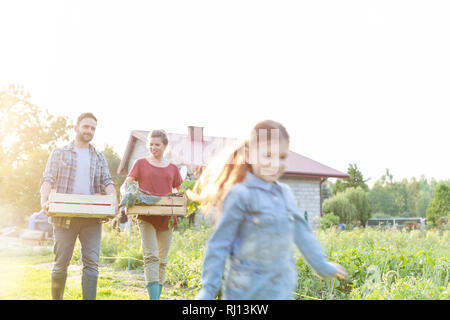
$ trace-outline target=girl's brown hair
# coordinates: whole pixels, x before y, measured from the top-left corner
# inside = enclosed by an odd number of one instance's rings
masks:
[[[217,220],[220,213],[223,201],[232,186],[245,180],[248,171],[252,172],[251,165],[248,160],[249,156],[249,148],[254,142],[259,149],[259,144],[265,140],[270,144],[271,138],[271,133],[273,129],[278,130],[280,140],[285,140],[289,142],[289,136],[287,131],[283,125],[273,120],[266,120],[258,123],[254,126],[251,134],[248,138],[234,146],[230,151],[226,152],[220,157],[213,159],[211,163],[203,170],[192,191],[188,190],[187,195],[191,200],[199,202],[202,207],[203,214],[208,214],[212,209],[216,209],[214,224]],[[268,133],[263,140],[260,134],[262,132]]]

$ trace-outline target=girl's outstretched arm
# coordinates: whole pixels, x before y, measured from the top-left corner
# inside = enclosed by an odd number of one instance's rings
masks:
[[[300,215],[294,216],[295,232],[294,238],[296,244],[306,261],[317,273],[320,277],[328,277],[337,275],[342,273],[340,265],[330,262],[327,258],[322,246],[310,228],[307,222]]]
[[[213,300],[219,290],[225,265],[226,260],[229,254],[234,240],[239,229],[240,224],[244,217],[246,209],[246,195],[248,190],[243,185],[234,185],[230,190],[223,202],[222,209],[216,226],[207,244],[204,258],[202,275],[201,279],[202,287],[195,299],[202,300]]]
[[[301,215],[296,204],[294,197],[290,188],[286,185],[284,185],[284,189],[286,196],[287,204],[291,212],[294,225],[294,240],[297,247],[298,247],[307,263],[316,271],[319,276],[324,277],[328,277],[336,275],[341,271],[338,267],[339,265],[330,262],[327,258],[322,246],[303,217]]]

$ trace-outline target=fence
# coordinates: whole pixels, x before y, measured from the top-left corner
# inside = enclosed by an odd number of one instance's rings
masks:
[[[402,228],[407,226],[412,223],[416,224],[417,225],[421,228],[425,228],[426,224],[426,219],[424,218],[419,217],[416,217],[412,218],[371,218],[367,221],[366,226],[367,227],[377,227],[398,228]]]

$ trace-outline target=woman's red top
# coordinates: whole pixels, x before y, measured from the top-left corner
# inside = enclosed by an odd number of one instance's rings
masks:
[[[134,178],[139,183],[139,187],[153,195],[158,196],[165,196],[173,191],[171,190],[180,186],[183,180],[177,166],[171,163],[166,167],[157,167],[153,165],[145,158],[141,158],[136,160],[128,176]],[[172,216],[138,216],[138,219],[140,219],[150,223],[158,230],[169,230],[169,221]],[[177,217],[173,215],[173,225],[177,225]]]

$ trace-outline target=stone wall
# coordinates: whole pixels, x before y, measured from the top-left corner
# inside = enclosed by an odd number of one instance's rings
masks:
[[[297,200],[297,204],[302,215],[304,216],[306,211],[307,213],[308,221],[311,227],[315,227],[318,221],[317,221],[320,216],[321,209],[320,192],[320,179],[295,177],[282,177],[279,181],[288,185],[289,185],[293,193]]]

